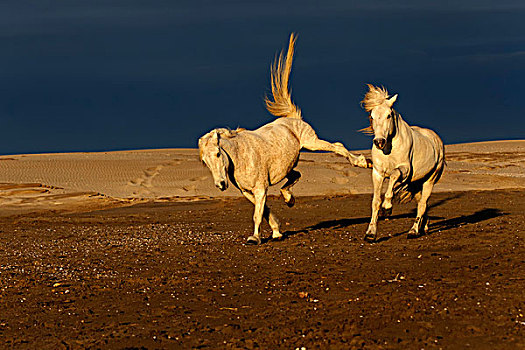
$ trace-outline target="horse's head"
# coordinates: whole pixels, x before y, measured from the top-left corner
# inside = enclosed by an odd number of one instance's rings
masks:
[[[373,86],[373,85],[368,84],[369,89],[362,103],[365,109],[369,114],[370,127],[362,130],[366,132],[373,133],[374,135],[373,144],[379,149],[384,149],[390,137],[395,131],[395,120],[397,116],[396,112],[392,107],[397,98],[397,94],[390,97],[386,89]]]
[[[229,158],[225,151],[221,148],[220,144],[221,138],[220,134],[217,130],[213,130],[201,137],[198,142],[199,147],[200,159],[211,171],[216,188],[217,186],[222,192],[228,188],[228,178],[227,174],[229,163]]]
[[[374,137],[373,142],[376,147],[382,149],[386,146],[388,138],[394,133],[395,127],[395,119],[396,115],[394,110],[392,106],[396,99],[398,95],[395,95],[387,99],[385,99],[384,103],[372,109],[369,116],[371,125],[373,129],[374,133]]]

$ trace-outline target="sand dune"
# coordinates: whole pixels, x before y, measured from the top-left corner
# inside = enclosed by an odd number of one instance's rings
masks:
[[[221,192],[215,188],[209,171],[199,162],[197,149],[161,149],[155,150],[121,151],[113,152],[16,155],[0,157],[0,206],[8,211],[23,207],[28,209],[41,208],[62,210],[83,207],[132,203],[149,200],[191,200],[214,197],[239,196],[238,190],[234,188]],[[442,179],[435,188],[437,192],[488,189],[525,188],[525,140],[487,142],[451,145],[446,146],[448,166]],[[294,193],[299,196],[340,195],[371,193],[370,170],[351,167],[346,160],[333,154],[319,153],[302,153],[297,169],[304,175],[294,189]],[[270,194],[277,195],[279,186],[270,189]],[[369,151],[361,151],[368,156]]]

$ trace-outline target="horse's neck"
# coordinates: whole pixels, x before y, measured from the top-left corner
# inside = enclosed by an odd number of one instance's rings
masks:
[[[404,121],[400,114],[396,112],[397,113],[396,122],[396,132],[394,138],[393,136],[393,140],[396,139],[401,139],[406,137],[406,134],[411,132],[411,129],[407,122]]]
[[[223,138],[225,139],[221,139],[220,143],[220,147],[224,150],[232,161],[235,161],[237,152],[237,143],[235,142],[235,138],[229,139]]]
[[[407,139],[409,139],[412,132],[412,130],[408,123],[404,121],[400,114],[396,112],[397,113],[396,122],[395,126],[396,130],[394,137],[392,139],[392,149],[403,149],[406,144]]]

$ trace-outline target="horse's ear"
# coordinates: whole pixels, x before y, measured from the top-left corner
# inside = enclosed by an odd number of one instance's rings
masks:
[[[214,139],[218,146],[219,143],[220,137],[219,131],[215,129],[213,132],[212,137]]]
[[[399,94],[397,94],[393,95],[393,96],[386,100],[388,105],[390,106],[388,107],[392,107],[392,106],[397,99],[398,95]]]

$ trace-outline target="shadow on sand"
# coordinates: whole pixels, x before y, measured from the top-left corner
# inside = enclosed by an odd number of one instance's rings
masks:
[[[429,227],[429,231],[417,237],[411,239],[416,239],[423,236],[432,234],[438,232],[446,231],[455,228],[470,224],[474,224],[477,223],[494,218],[506,215],[509,215],[501,211],[502,210],[491,208],[486,208],[469,215],[464,215],[449,219],[442,220],[435,223],[430,223]],[[397,237],[407,232],[404,231],[377,239],[374,243],[378,243],[390,240],[392,238]]]
[[[449,219],[445,219],[441,217],[429,216],[431,222],[428,232],[424,235],[429,235],[438,232],[445,231],[465,225],[477,223],[490,219],[506,215],[507,214],[498,209],[490,208],[486,208],[469,215],[464,215]],[[283,232],[283,240],[300,233],[308,233],[315,230],[322,229],[336,229],[345,228],[354,225],[368,223],[371,217],[363,217],[359,218],[349,218],[323,221],[300,230],[290,231]],[[461,197],[463,193],[459,193],[433,203],[427,207],[430,209],[439,206],[451,200]],[[409,213],[401,214],[390,216],[388,220],[412,218],[416,217],[416,208]],[[378,243],[390,240],[390,239],[404,234],[408,231],[405,231],[394,234],[378,238],[374,243]],[[442,220],[436,222],[434,220]]]
[[[283,233],[283,239],[296,234],[303,233],[307,233],[314,230],[323,229],[334,229],[345,228],[353,225],[360,224],[368,223],[370,221],[370,217],[363,217],[361,218],[351,218],[331,220],[323,221],[311,226],[309,226],[303,229],[294,231],[288,231]],[[447,197],[429,205],[428,209],[439,206],[451,200],[456,199],[462,196],[462,192],[454,195]],[[414,209],[409,213],[407,213],[390,216],[388,218],[389,220],[398,219],[411,218],[415,218],[416,214],[416,209]],[[442,217],[429,217],[430,220],[436,220],[443,219]],[[381,221],[384,218],[380,218]]]
[[[469,215],[466,215],[444,220],[437,222],[432,225],[430,225],[429,234],[440,231],[444,231],[459,227],[464,225],[478,223],[490,219],[502,216],[509,215],[505,213],[498,209],[492,208],[486,208]]]

